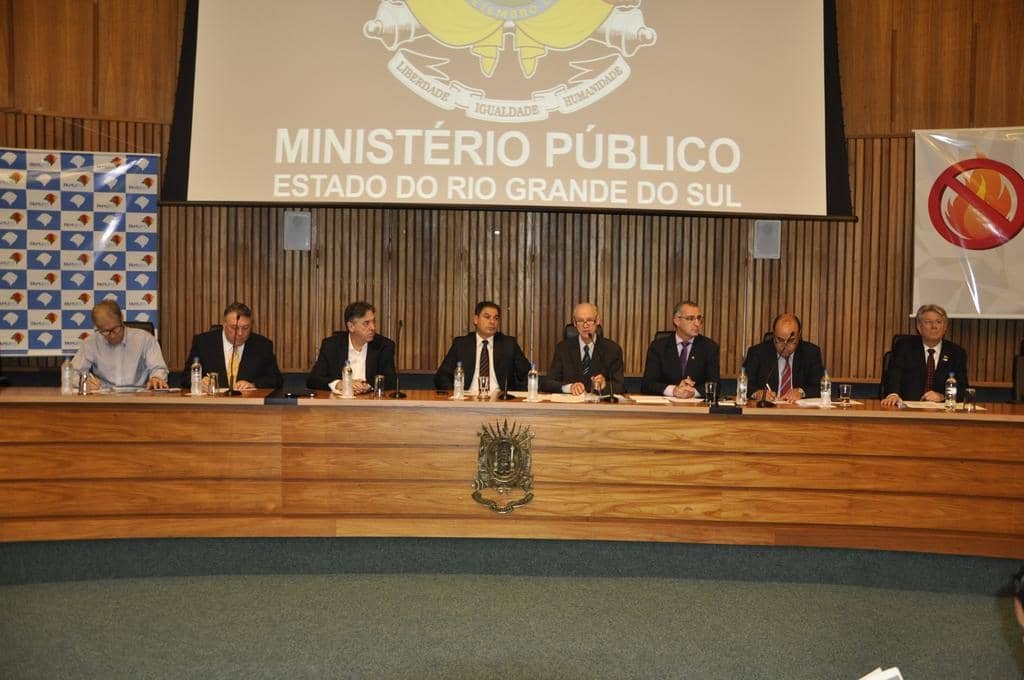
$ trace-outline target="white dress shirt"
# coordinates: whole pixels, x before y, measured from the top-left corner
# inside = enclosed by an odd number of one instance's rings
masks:
[[[469,393],[476,393],[478,390],[479,360],[482,344],[485,340],[488,342],[487,349],[489,360],[490,391],[498,390],[497,377],[495,372],[494,349],[494,337],[488,338],[482,338],[477,332],[476,336],[475,363],[475,368],[473,377],[468,388]]]
[[[352,369],[352,375],[353,383],[360,381],[366,382],[366,367],[368,343],[365,343],[360,350],[355,349],[351,341],[351,337],[349,335],[347,360]],[[342,387],[342,383],[341,379],[335,379],[329,383],[329,388],[333,391],[340,391]]]
[[[224,364],[226,368],[226,373],[221,384],[225,386],[229,383],[230,377],[232,350],[232,343],[227,339],[226,334],[222,331],[222,336],[224,356]],[[234,346],[234,352],[237,358],[238,363],[240,366],[241,359],[245,344]],[[235,378],[238,379],[236,374]]]
[[[583,342],[582,337],[579,337],[579,348],[581,363],[582,363],[584,356],[585,348],[589,347],[591,362],[594,362],[594,356],[596,341],[592,341],[591,343],[587,344]],[[566,383],[568,384],[563,384],[561,389],[563,393],[571,393],[571,389],[572,383]]]

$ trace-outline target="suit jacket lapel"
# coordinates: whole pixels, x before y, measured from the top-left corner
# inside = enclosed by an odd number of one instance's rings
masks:
[[[474,332],[462,337],[462,355],[460,359],[463,363],[467,387],[475,374],[477,361],[476,342],[476,336]]]
[[[570,345],[570,357],[571,365],[574,370],[574,375],[583,375],[582,358],[579,340],[578,339]],[[595,340],[591,355],[592,375],[596,366],[596,358],[597,354],[596,350],[597,344]]]
[[[207,371],[214,371],[219,373],[223,380],[223,385],[227,385],[227,368],[224,354],[223,337],[222,333],[218,332],[215,337],[214,342],[214,355],[216,359],[213,367],[208,367]]]

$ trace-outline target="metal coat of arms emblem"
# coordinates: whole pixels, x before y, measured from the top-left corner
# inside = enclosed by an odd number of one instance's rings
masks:
[[[480,440],[478,458],[477,475],[472,496],[475,501],[500,514],[510,513],[516,507],[525,505],[533,499],[533,479],[531,469],[531,451],[533,436],[528,426],[509,425],[507,420],[503,423],[490,426],[485,424],[478,434]],[[513,494],[517,490],[522,491],[522,496],[514,499]]]

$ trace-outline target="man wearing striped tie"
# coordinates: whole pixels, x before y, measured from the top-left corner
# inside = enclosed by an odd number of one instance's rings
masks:
[[[618,344],[598,334],[602,322],[598,309],[594,304],[588,302],[577,304],[572,313],[572,327],[575,331],[557,345],[548,371],[541,385],[545,392],[558,392],[579,395],[589,392],[603,394],[624,392],[624,370],[623,351]]]
[[[821,349],[816,345],[802,339],[802,324],[799,318],[791,313],[782,313],[774,319],[772,337],[762,343],[749,348],[743,365],[752,386],[756,388],[752,398],[759,400],[793,402],[805,397],[820,397],[820,381],[824,372]]]

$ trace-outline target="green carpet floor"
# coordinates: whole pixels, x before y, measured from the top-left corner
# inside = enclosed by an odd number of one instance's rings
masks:
[[[0,586],[0,676],[3,680],[79,678],[537,678],[643,678],[856,680],[876,667],[898,665],[907,680],[1017,680],[1024,676],[1024,646],[1007,597],[836,585],[769,583],[660,578],[415,574],[381,575],[340,574],[332,575],[201,576],[83,581]]]

